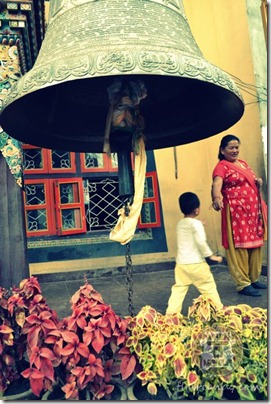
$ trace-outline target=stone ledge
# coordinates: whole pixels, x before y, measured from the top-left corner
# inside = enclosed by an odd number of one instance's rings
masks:
[[[34,275],[38,279],[40,283],[52,282],[57,281],[67,281],[78,280],[83,279],[85,275],[89,279],[125,274],[126,272],[126,267],[117,266],[117,267],[102,268],[90,270],[74,271],[63,272],[46,274],[38,274]],[[141,273],[161,271],[168,270],[173,270],[175,265],[174,260],[169,262],[165,262],[150,264],[144,264],[132,265],[133,273]]]
[[[67,281],[80,280],[87,276],[88,279],[113,276],[116,275],[121,275],[126,273],[126,267],[117,266],[119,267],[100,268],[92,270],[72,271],[63,272],[46,274],[40,274],[34,275],[38,279],[40,283]],[[165,262],[150,264],[140,264],[132,266],[133,273],[137,273],[156,272],[167,270],[174,270],[175,265],[175,261],[168,261],[170,262]],[[227,263],[225,259],[222,260],[224,261],[220,264],[215,263],[207,259],[208,264],[214,269],[223,267],[225,270],[227,267]],[[263,265],[261,274],[264,276],[267,276],[267,266]]]

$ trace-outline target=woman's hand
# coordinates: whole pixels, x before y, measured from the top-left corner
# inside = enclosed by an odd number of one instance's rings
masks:
[[[220,197],[217,197],[213,198],[213,200],[212,207],[217,211],[219,211],[223,209],[224,205],[222,199]]]
[[[256,184],[259,189],[263,184],[263,182],[262,178],[256,178],[255,181]]]

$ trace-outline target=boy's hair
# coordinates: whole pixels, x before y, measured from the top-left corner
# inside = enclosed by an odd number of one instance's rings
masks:
[[[179,198],[179,205],[181,210],[184,215],[189,214],[193,212],[196,209],[200,207],[200,201],[197,195],[191,192],[187,192],[182,194],[181,194]]]

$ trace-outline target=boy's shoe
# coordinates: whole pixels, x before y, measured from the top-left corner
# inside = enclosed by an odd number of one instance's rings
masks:
[[[256,289],[266,289],[267,287],[268,286],[258,281],[257,281],[253,283],[252,282],[251,286]]]
[[[241,294],[249,296],[261,296],[261,293],[257,290],[256,290],[250,285],[248,286],[243,288],[243,289],[237,292],[240,294]]]

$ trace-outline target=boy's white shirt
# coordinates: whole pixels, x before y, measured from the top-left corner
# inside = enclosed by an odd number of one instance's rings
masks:
[[[177,233],[177,251],[176,264],[192,264],[199,263],[205,261],[205,257],[210,257],[213,253],[208,244],[206,235],[204,227],[201,221],[195,218],[185,217],[187,218],[183,218],[178,222],[176,231]]]

